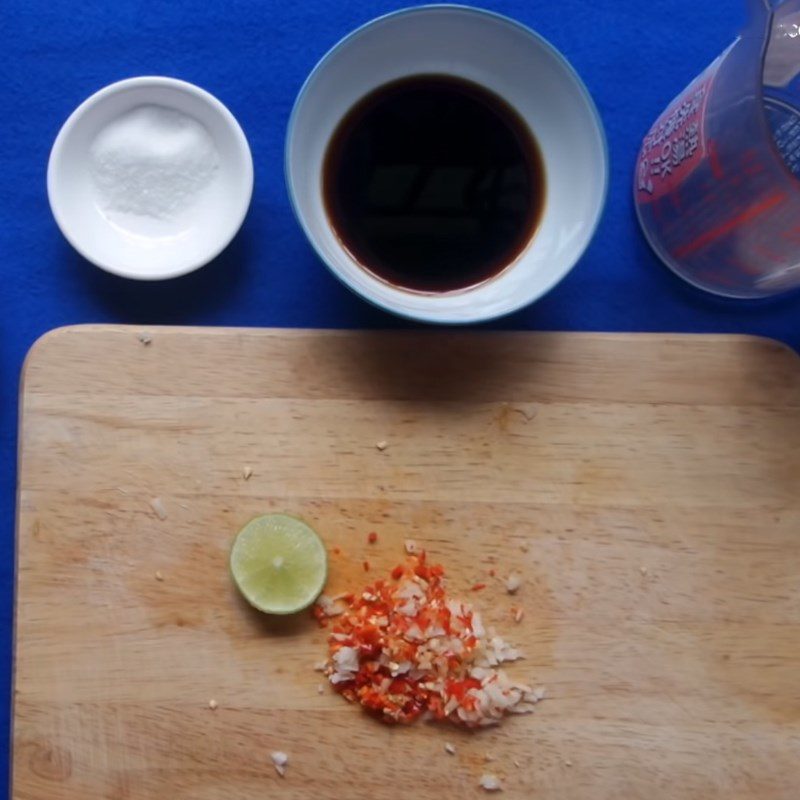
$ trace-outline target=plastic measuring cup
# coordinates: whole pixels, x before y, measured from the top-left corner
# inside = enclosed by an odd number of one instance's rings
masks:
[[[637,161],[634,179],[634,199],[641,227],[654,251],[674,272],[699,288],[727,297],[754,298],[770,296],[800,286],[800,0],[749,0],[749,22],[738,39],[674,100],[645,136]]]

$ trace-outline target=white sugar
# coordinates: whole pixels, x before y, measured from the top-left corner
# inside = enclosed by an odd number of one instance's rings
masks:
[[[219,155],[211,136],[205,127],[193,117],[163,106],[149,104],[136,107],[109,122],[98,134],[90,148],[90,168],[99,206],[103,211],[129,214],[163,220],[173,219],[194,205],[215,177],[219,164]]]

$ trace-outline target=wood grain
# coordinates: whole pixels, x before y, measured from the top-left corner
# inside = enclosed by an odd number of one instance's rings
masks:
[[[386,800],[479,797],[482,772],[501,775],[505,798],[797,800],[800,759],[800,370],[796,356],[778,344],[753,338],[576,334],[396,333],[151,329],[145,346],[134,327],[85,326],[54,331],[38,343],[27,360],[21,404],[13,800],[337,798]],[[325,655],[325,634],[306,615],[276,622],[249,610],[232,589],[225,564],[233,535],[251,516],[273,509],[300,514],[318,528],[331,552],[330,590],[361,587],[367,558],[374,577],[400,560],[404,538],[414,538],[447,567],[453,593],[465,593],[477,579],[490,585],[472,598],[496,627],[527,654],[513,673],[549,690],[538,712],[476,735],[432,725],[387,729],[320,685],[312,666]],[[518,597],[509,597],[499,581],[514,568],[525,575]],[[291,755],[286,778],[276,775],[268,754],[277,748]],[[150,503],[157,497],[168,514],[161,520]],[[510,616],[517,604],[526,611],[519,625]]]

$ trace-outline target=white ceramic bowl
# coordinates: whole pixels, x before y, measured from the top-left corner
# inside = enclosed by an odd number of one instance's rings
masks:
[[[209,262],[227,246],[242,224],[252,196],[253,168],[251,153],[242,129],[227,108],[211,94],[189,83],[165,77],[138,77],[111,84],[90,97],[75,110],[62,127],[54,143],[48,164],[47,185],[51,209],[64,236],[87,259],[107,271],[127,278],[144,279],[166,279],[186,274]],[[196,203],[168,219],[157,216],[111,213],[99,202],[90,167],[90,149],[99,132],[115,118],[142,105],[164,106],[189,116],[203,125],[212,138],[219,157],[214,177],[199,195]]]
[[[380,307],[407,318],[438,323],[471,323],[509,314],[542,296],[569,272],[589,244],[599,221],[606,195],[608,175],[607,147],[599,115],[585,87],[565,58],[535,32],[514,21],[494,13],[465,6],[435,5],[402,10],[374,20],[344,38],[320,60],[300,91],[289,122],[285,158],[287,184],[296,215],[313,247],[336,276],[355,292]],[[465,290],[426,295],[389,285],[364,270],[342,246],[325,213],[322,192],[322,167],[327,144],[338,123],[355,102],[379,85],[411,74],[452,74],[477,82],[506,99],[526,121],[539,143],[545,164],[547,193],[543,217],[533,240],[510,267],[488,282]]]

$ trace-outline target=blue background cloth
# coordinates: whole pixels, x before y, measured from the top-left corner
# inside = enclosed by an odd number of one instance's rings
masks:
[[[52,327],[82,322],[367,328],[408,326],[352,297],[316,259],[292,216],[284,184],[282,153],[286,124],[297,90],[318,59],[344,34],[373,17],[407,4],[401,0],[374,2],[244,0],[75,2],[71,0],[4,0],[0,9],[0,51],[3,63],[0,92],[0,544],[0,786],[5,792],[8,744],[14,562],[13,531],[18,377],[24,355],[36,338]],[[514,17],[542,33],[572,62],[593,94],[606,128],[612,160],[608,205],[594,242],[576,269],[550,295],[531,307],[490,326],[505,329],[723,332],[761,333],[800,346],[799,295],[747,304],[717,300],[688,288],[657,262],[637,229],[631,196],[632,171],[639,142],[653,121],[680,90],[732,41],[745,16],[738,3],[656,0],[641,4],[614,0],[485,0],[483,6]],[[239,120],[250,142],[255,164],[255,190],[251,209],[239,237],[212,265],[190,276],[165,283],[134,283],[106,275],[80,258],[64,241],[51,216],[44,186],[49,147],[65,119],[82,100],[109,82],[144,74],[163,74],[195,82],[220,98]]]

